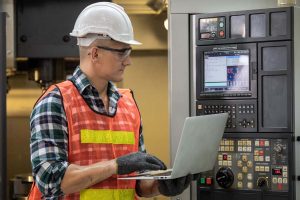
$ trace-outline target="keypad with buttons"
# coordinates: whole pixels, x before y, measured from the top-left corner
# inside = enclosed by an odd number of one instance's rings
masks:
[[[223,113],[228,113],[229,115],[226,126],[225,132],[253,132],[257,131],[257,114],[256,109],[257,105],[255,100],[247,100],[249,101],[243,100],[244,101],[239,100],[231,101],[231,103],[224,103],[224,101],[214,100],[209,101],[197,101],[197,115],[205,115]]]

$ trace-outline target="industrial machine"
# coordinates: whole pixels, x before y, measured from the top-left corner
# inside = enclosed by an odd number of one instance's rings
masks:
[[[44,90],[52,84],[66,79],[67,75],[71,74],[75,68],[79,63],[78,54],[79,56],[78,48],[76,44],[76,38],[69,37],[69,33],[73,28],[76,18],[84,7],[98,1],[92,0],[83,2],[79,1],[68,1],[64,2],[58,1],[50,1],[42,2],[34,0],[30,0],[26,1],[16,1],[14,6],[16,15],[16,36],[15,40],[16,46],[16,63],[18,71],[29,71],[29,79],[37,82]]]
[[[294,199],[294,140],[294,102],[293,98],[294,94],[293,31],[294,8],[284,8],[253,10],[220,13],[191,15],[191,19],[195,56],[193,61],[195,67],[192,72],[195,76],[196,98],[196,115],[203,115],[227,112],[229,115],[224,136],[219,148],[219,152],[214,171],[203,173],[197,185],[197,199],[259,199],[288,200]]]
[[[170,67],[171,139],[171,152],[173,156],[176,151],[177,142],[180,135],[177,131],[181,125],[180,121],[183,117],[191,115],[206,115],[227,112],[229,116],[219,150],[214,169],[210,171],[201,173],[200,179],[192,185],[191,190],[174,198],[175,199],[220,200],[295,200],[300,198],[299,191],[299,159],[296,154],[299,149],[299,108],[297,104],[299,96],[299,42],[300,26],[296,23],[300,16],[300,9],[296,7],[278,7],[257,2],[257,8],[249,6],[249,10],[243,10],[243,5],[238,1],[234,7],[234,1],[225,1],[224,4],[232,5],[233,11],[226,7],[218,6],[219,10],[202,2],[204,7],[197,7],[198,3],[192,1],[183,8],[178,7],[179,3],[174,3],[170,15]],[[207,8],[207,12],[202,11]]]

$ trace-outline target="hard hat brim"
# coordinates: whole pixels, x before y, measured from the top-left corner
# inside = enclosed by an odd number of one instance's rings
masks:
[[[132,40],[128,41],[118,41],[126,44],[135,45],[142,45],[142,43],[135,40]]]

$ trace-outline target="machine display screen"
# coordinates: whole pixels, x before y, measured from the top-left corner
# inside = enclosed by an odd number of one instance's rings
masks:
[[[217,32],[218,22],[218,18],[207,18],[203,19],[200,19],[200,30],[201,34],[203,32]]]
[[[230,50],[226,51],[218,51],[204,52],[204,92],[210,92],[243,91],[248,91],[250,90],[249,59],[249,54],[250,54],[249,50]]]

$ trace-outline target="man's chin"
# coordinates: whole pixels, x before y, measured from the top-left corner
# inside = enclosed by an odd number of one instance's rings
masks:
[[[121,78],[115,78],[112,80],[110,81],[117,83],[123,81],[123,77],[119,77]]]

